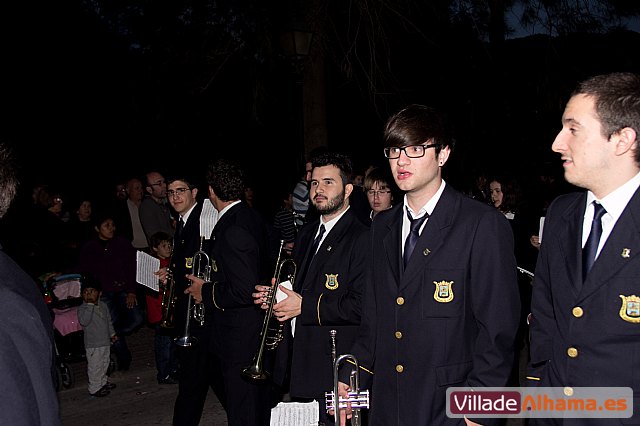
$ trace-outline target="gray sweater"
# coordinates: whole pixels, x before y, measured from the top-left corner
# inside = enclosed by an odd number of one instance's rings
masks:
[[[97,304],[83,302],[78,308],[77,314],[80,325],[84,328],[84,340],[85,348],[93,348],[106,346],[110,346],[111,342],[111,337],[115,335],[115,331],[112,323],[110,314],[106,303],[101,303]]]

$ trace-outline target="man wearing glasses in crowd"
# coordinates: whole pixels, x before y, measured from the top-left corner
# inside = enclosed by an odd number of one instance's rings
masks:
[[[384,134],[384,152],[396,184],[405,194],[403,202],[378,215],[371,225],[369,252],[370,269],[362,310],[362,318],[358,339],[350,352],[359,360],[362,389],[372,382],[368,426],[460,424],[460,419],[446,417],[446,391],[448,387],[469,387],[474,388],[507,386],[513,362],[514,341],[518,326],[520,307],[512,231],[506,218],[497,210],[470,198],[454,189],[442,179],[442,169],[449,158],[454,144],[443,115],[430,107],[411,105],[392,116],[386,123]],[[341,372],[340,394],[345,397],[351,365],[346,364]],[[482,418],[482,424],[491,424],[500,419]],[[468,424],[474,424],[470,419],[463,419]]]
[[[170,271],[162,270],[158,271],[159,279],[166,283],[168,273],[174,284],[175,308],[171,319],[174,326],[172,333],[174,337],[181,337],[185,331],[186,320],[189,315],[189,333],[196,343],[191,346],[176,345],[179,364],[179,373],[178,378],[179,390],[174,407],[173,425],[199,425],[209,388],[213,389],[211,359],[207,354],[213,321],[211,317],[206,315],[203,326],[194,320],[192,312],[187,313],[187,307],[190,295],[183,293],[190,283],[186,276],[192,272],[194,254],[199,250],[202,236],[200,230],[200,220],[204,202],[197,201],[198,189],[191,179],[184,177],[176,177],[169,180],[166,192],[170,204],[177,214],[177,224],[174,236],[174,247],[170,264]],[[208,239],[203,240],[203,250],[207,249]]]
[[[146,188],[147,195],[142,201],[139,208],[139,214],[141,223],[148,241],[149,241],[151,236],[157,232],[164,232],[171,236],[175,233],[170,209],[167,203],[167,184],[162,174],[156,171],[151,171],[146,174]]]
[[[364,186],[370,208],[371,208],[370,219],[373,220],[376,215],[381,212],[390,209],[394,200],[393,186],[392,184],[393,180],[390,174],[386,168],[379,167],[375,167],[364,177]]]

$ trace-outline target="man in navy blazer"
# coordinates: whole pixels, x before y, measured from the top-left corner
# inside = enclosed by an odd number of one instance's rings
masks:
[[[59,405],[54,382],[55,371],[54,366],[55,355],[52,320],[41,293],[33,279],[16,264],[0,247],[0,358],[0,383],[2,383],[3,395],[0,399],[0,424],[22,426],[57,426],[61,424]],[[16,194],[18,185],[17,170],[11,151],[6,145],[0,143],[0,219],[6,214]]]
[[[256,283],[268,282],[271,269],[267,238],[267,226],[260,213],[242,201],[246,185],[244,170],[236,163],[222,159],[210,164],[207,173],[209,198],[218,212],[218,220],[211,235],[209,253],[211,272],[210,278],[207,282],[191,274],[187,278],[193,283],[185,290],[205,306],[207,313],[211,313],[211,334],[208,347],[213,366],[214,378],[217,382],[216,393],[226,411],[229,425],[269,426],[272,404],[275,402],[270,381],[248,380],[240,373],[253,362],[253,358],[260,344],[260,334],[265,313],[254,303],[252,295]]]
[[[302,226],[294,246],[293,257],[297,267],[293,290],[280,287],[288,297],[273,306],[274,314],[279,321],[286,323],[285,340],[278,349],[278,366],[283,361],[290,364],[289,392],[293,401],[319,401],[319,424],[333,425],[333,419],[327,416],[325,405],[325,393],[333,389],[333,354],[339,355],[347,352],[356,337],[360,322],[361,304],[367,255],[366,236],[368,228],[357,216],[350,204],[350,198],[354,189],[352,182],[353,167],[349,156],[334,152],[324,152],[312,157],[312,175],[310,185],[310,201],[321,217]],[[267,287],[257,286],[256,299],[259,303]],[[336,333],[334,340],[330,335],[333,329]]]
[[[455,190],[441,178],[442,170],[454,146],[444,116],[435,109],[420,105],[411,105],[392,116],[387,122],[384,134],[384,152],[397,185],[405,194],[403,202],[377,215],[371,226],[369,251],[372,268],[364,299],[359,337],[351,352],[359,360],[363,384],[372,381],[369,426],[412,425],[453,425],[476,424],[469,419],[449,418],[446,414],[446,392],[449,387],[479,388],[507,386],[514,358],[514,347],[520,310],[513,236],[508,220],[496,209],[474,200]],[[340,393],[346,397],[346,378],[341,371]],[[414,233],[411,237],[410,219],[419,220]],[[478,423],[493,424],[501,419],[483,418]],[[406,241],[417,239],[413,251]]]
[[[529,386],[559,387],[565,396],[572,396],[575,387],[631,387],[634,393],[633,419],[574,419],[546,418],[532,419],[530,424],[640,424],[640,277],[640,152],[637,139],[640,132],[640,75],[628,73],[611,73],[590,78],[580,83],[572,94],[562,116],[562,128],[553,142],[552,151],[560,153],[566,181],[587,190],[558,196],[548,207],[533,286],[531,323],[531,359],[527,377]],[[595,262],[588,270],[587,248],[601,230],[601,236],[593,243]],[[594,211],[603,209],[603,217],[594,219]]]

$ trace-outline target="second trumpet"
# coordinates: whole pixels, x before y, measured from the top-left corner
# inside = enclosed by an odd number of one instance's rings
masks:
[[[197,339],[191,335],[190,331],[191,323],[190,325],[191,317],[201,326],[204,325],[205,315],[205,308],[203,304],[196,304],[193,297],[189,294],[187,303],[186,320],[183,335],[175,339],[176,344],[183,347],[189,347],[198,342]],[[209,256],[202,249],[204,237],[201,237],[200,248],[194,255],[192,261],[192,274],[206,282],[210,280],[210,273],[211,269]]]

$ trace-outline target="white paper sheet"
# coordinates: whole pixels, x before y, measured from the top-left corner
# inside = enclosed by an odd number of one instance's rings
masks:
[[[319,419],[319,405],[318,401],[313,401],[308,403],[290,402],[280,402],[276,407],[272,408],[270,426],[317,426]]]
[[[538,236],[539,234],[539,242],[542,243],[542,239],[544,223],[545,217],[540,217],[539,226],[539,231]]]
[[[210,200],[207,197],[203,202],[203,206],[200,218],[200,236],[204,236],[205,239],[209,239],[211,235],[213,229],[218,219],[218,212],[215,208]]]
[[[153,273],[160,269],[160,259],[159,259],[141,251],[137,251],[137,260],[136,281],[141,284],[156,291],[159,291],[159,281],[158,276]]]
[[[276,295],[276,302],[280,302],[288,297],[280,288],[280,286],[289,289],[287,290],[292,290],[292,284],[288,279],[287,281],[281,282],[280,285],[277,290]],[[291,321],[291,328],[292,336],[296,335],[295,334],[296,318],[294,317]]]

